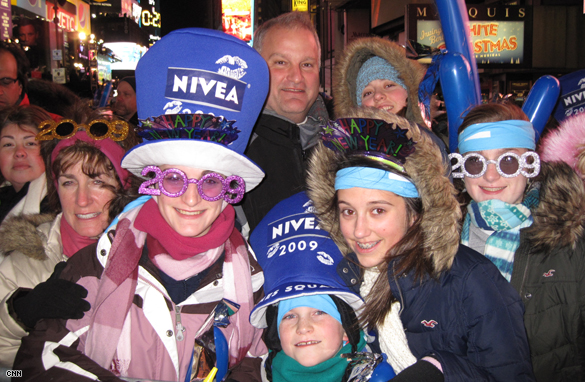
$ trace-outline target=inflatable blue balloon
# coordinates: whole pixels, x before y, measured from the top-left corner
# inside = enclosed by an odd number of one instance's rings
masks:
[[[454,153],[458,145],[458,129],[462,122],[465,115],[471,107],[478,104],[475,92],[474,80],[470,69],[470,65],[467,61],[464,56],[459,53],[446,53],[440,64],[439,73],[449,126],[449,150]]]
[[[522,108],[522,109],[529,119],[537,133],[537,140],[539,139],[546,124],[552,112],[556,105],[560,92],[560,84],[557,78],[549,75],[546,75],[539,78],[532,87]]]
[[[436,0],[435,3],[438,10],[446,46],[447,52],[441,63],[439,71],[442,91],[444,96],[449,125],[449,151],[454,152],[457,148],[457,131],[467,111],[473,106],[480,104],[481,100],[479,79],[476,61],[471,42],[470,34],[469,21],[467,14],[467,8],[463,0]]]
[[[469,64],[470,71],[473,82],[473,89],[475,97],[474,104],[479,104],[481,100],[480,93],[480,85],[476,61],[470,36],[469,20],[467,14],[467,8],[464,0],[435,0],[436,6],[438,10],[447,51],[453,53],[459,53],[463,55]]]

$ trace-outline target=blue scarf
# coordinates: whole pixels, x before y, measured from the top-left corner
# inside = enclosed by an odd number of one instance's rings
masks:
[[[533,188],[527,194],[522,203],[518,204],[509,204],[496,199],[479,202],[472,201],[467,207],[468,213],[463,224],[461,244],[469,245],[469,233],[470,223],[477,227],[487,231],[493,231],[486,241],[484,255],[494,263],[506,279],[510,282],[513,268],[514,255],[520,244],[520,229],[532,226],[533,220],[530,209],[539,203],[539,188]]]

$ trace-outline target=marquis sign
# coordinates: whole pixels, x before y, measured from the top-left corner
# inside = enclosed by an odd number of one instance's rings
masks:
[[[468,5],[467,11],[469,19],[470,36],[477,65],[526,67],[531,65],[532,47],[532,24],[531,7],[525,6],[506,6]],[[407,30],[408,39],[433,48],[445,48],[445,41],[438,14],[435,6],[431,4],[409,4],[407,8],[408,26]]]

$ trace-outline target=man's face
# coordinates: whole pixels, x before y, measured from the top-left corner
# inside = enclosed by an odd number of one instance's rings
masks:
[[[3,50],[0,54],[0,107],[13,106],[17,105],[22,91],[22,85],[17,81],[8,81],[17,79],[17,63],[15,57],[9,52]],[[4,83],[8,82],[8,84]]]
[[[33,46],[37,45],[38,33],[36,31],[34,26],[29,24],[30,25],[24,25],[19,27],[19,38],[22,45],[27,46]]]
[[[267,109],[274,111],[278,114],[287,118],[296,123],[303,122],[310,108],[318,96],[319,84],[319,50],[313,34],[309,30],[301,29],[290,30],[279,27],[275,27],[267,32],[260,54],[267,61],[270,72],[270,91],[266,105]]]
[[[114,106],[116,114],[128,120],[137,112],[136,94],[131,85],[124,81],[119,83],[117,90],[117,98]]]

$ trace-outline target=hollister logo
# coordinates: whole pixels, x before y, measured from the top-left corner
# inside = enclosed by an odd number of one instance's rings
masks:
[[[434,328],[437,324],[438,326],[438,322],[434,320],[428,320],[430,321],[424,320],[420,322],[426,327]]]
[[[175,68],[168,68],[165,95],[167,98],[184,102],[209,106],[221,109],[235,111],[241,111],[244,96],[247,83],[222,74],[197,69]]]
[[[555,270],[553,269],[552,269],[547,272],[543,274],[543,277],[548,277],[546,278],[554,276],[554,274]]]

